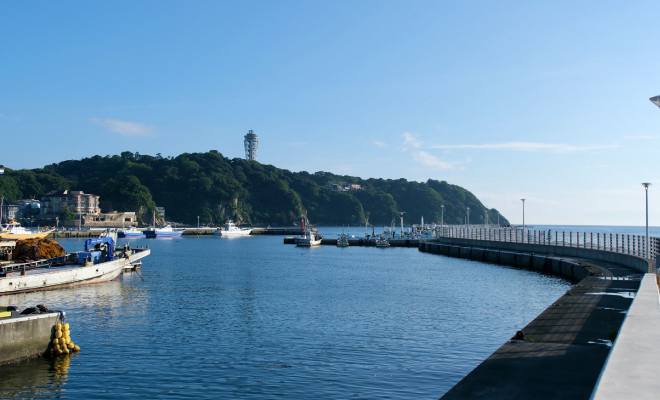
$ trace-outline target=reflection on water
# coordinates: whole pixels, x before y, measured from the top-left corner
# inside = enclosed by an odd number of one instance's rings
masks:
[[[51,359],[35,358],[18,363],[0,366],[0,398],[49,398],[62,397],[68,377],[68,372],[72,358],[76,356],[72,352],[71,354],[55,357]]]
[[[392,248],[386,249],[324,246],[310,250],[282,244],[282,237],[265,236],[233,240],[210,237],[130,240],[132,245],[150,245],[153,254],[143,260],[142,280],[136,275],[125,275],[118,281],[81,287],[0,297],[0,305],[14,304],[20,307],[44,303],[50,308],[64,310],[82,351],[61,364],[40,359],[29,361],[11,369],[12,379],[2,381],[2,397],[63,397],[70,399],[134,397],[253,398],[438,398],[570,287],[566,281],[526,271],[423,253],[416,249]],[[61,240],[67,250],[80,250],[83,240]]]

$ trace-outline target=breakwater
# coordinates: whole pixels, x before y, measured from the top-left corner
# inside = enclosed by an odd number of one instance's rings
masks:
[[[510,266],[561,276],[579,282],[518,333],[512,331],[512,338],[502,346],[444,395],[442,399],[528,399],[553,399],[557,398],[590,399],[609,354],[612,343],[623,323],[625,316],[639,287],[642,274],[652,267],[652,262],[637,256],[589,249],[523,243],[451,238],[439,238],[435,241],[420,243],[419,251]]]
[[[392,239],[387,241],[390,243],[390,247],[419,247],[421,241],[418,239]],[[348,239],[349,246],[357,246],[376,247],[375,239]],[[329,239],[323,238],[320,245],[327,245],[336,246],[337,242],[337,239]],[[295,244],[295,237],[288,237],[284,239],[284,244]]]

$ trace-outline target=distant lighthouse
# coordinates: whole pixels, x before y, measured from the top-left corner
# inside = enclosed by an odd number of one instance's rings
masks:
[[[248,133],[244,136],[244,140],[245,154],[246,160],[255,160],[255,162],[257,158],[258,142],[259,140],[257,135],[252,131],[254,130],[249,130]]]

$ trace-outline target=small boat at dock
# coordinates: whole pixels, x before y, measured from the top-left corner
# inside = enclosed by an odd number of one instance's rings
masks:
[[[213,232],[214,235],[219,236],[229,237],[242,236],[247,236],[251,234],[252,229],[245,228],[241,228],[232,222],[232,220],[228,220],[226,224],[224,225],[224,229],[219,229]]]
[[[118,237],[121,238],[142,238],[146,237],[145,232],[137,229],[138,228],[132,227],[128,229],[122,229],[118,231]]]
[[[22,227],[20,223],[16,222],[10,220],[9,222],[4,224],[0,225],[0,239],[7,240],[33,239],[38,238],[45,238],[49,234],[55,230],[53,229],[44,229],[32,230]]]
[[[174,229],[170,224],[162,228],[149,228],[143,232],[147,238],[177,237],[181,237],[185,229]]]

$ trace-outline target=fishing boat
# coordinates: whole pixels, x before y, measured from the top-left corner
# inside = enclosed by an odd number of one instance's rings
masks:
[[[294,241],[297,246],[304,247],[308,247],[317,246],[321,244],[323,238],[309,225],[308,220],[307,222],[303,219],[301,222],[301,227],[303,230],[303,235],[296,237]]]
[[[224,224],[224,229],[220,229],[213,231],[213,234],[217,236],[233,237],[238,236],[247,236],[251,234],[252,229],[244,228],[240,228],[229,219],[225,225]]]
[[[144,233],[146,238],[171,237],[181,237],[185,229],[174,229],[170,224],[162,228],[156,228],[155,224],[156,222],[155,216],[155,212],[153,212],[152,227],[145,230]]]
[[[118,277],[124,268],[150,254],[150,249],[146,248],[131,248],[127,246],[119,249],[115,249],[115,240],[111,237],[101,237],[85,241],[85,250],[52,258],[27,262],[13,262],[0,264],[0,295],[54,289],[109,281]]]
[[[304,232],[303,236],[297,237],[295,242],[297,246],[306,247],[317,246],[321,244],[323,238],[315,232],[309,229]]]
[[[157,228],[153,227],[148,229],[143,232],[147,238],[168,237],[181,237],[185,229],[174,229],[170,224],[162,228]]]
[[[132,227],[128,229],[122,229],[118,231],[118,237],[121,238],[135,238],[146,237],[144,231],[139,230],[134,227]]]
[[[348,247],[349,245],[348,239],[345,233],[344,234],[344,229],[342,226],[342,233],[340,237],[337,241],[337,247]]]
[[[13,240],[43,238],[55,230],[53,229],[44,229],[32,230],[22,227],[20,223],[11,220],[4,224],[0,225],[0,238],[4,239]]]
[[[375,243],[376,247],[382,247],[380,248],[390,247],[390,244],[387,239],[386,239],[382,236],[380,236],[376,241]]]

